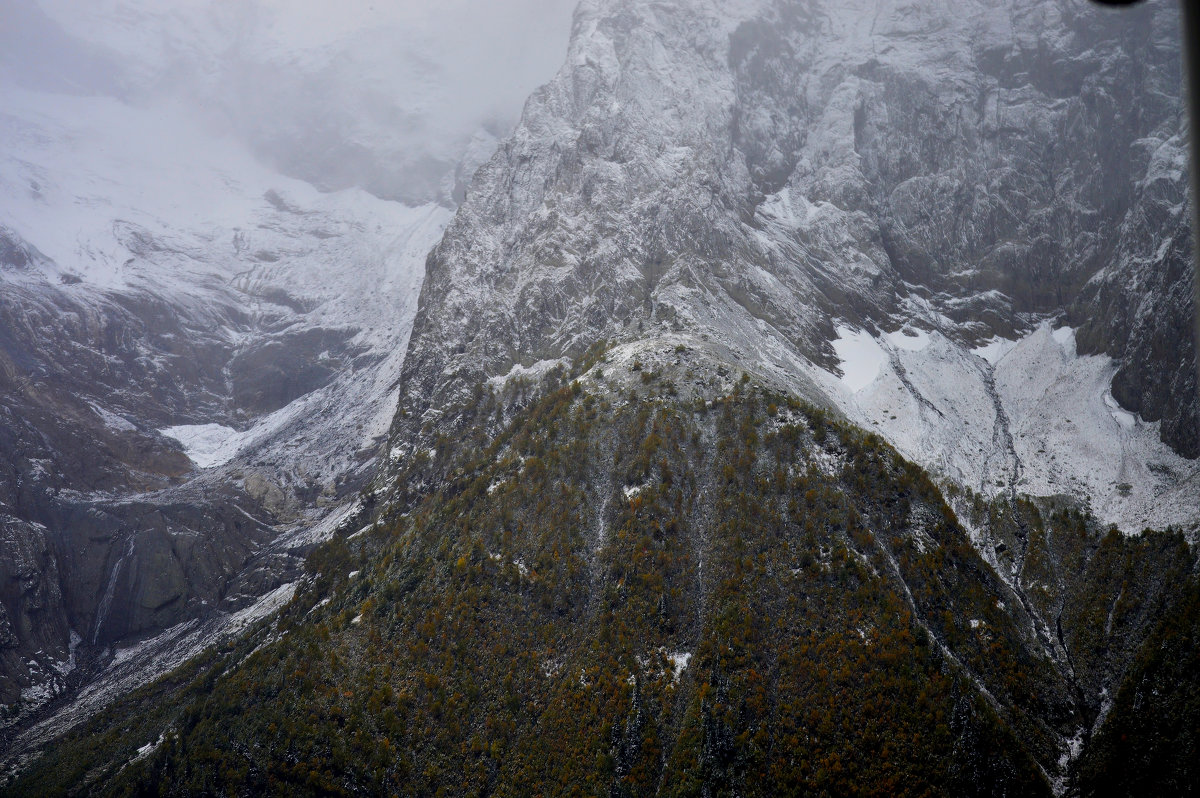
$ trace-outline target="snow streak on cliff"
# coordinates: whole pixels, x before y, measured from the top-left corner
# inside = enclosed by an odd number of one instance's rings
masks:
[[[479,380],[581,351],[601,337],[625,342],[681,335],[718,363],[751,371],[878,429],[906,454],[941,475],[986,493],[1068,494],[1129,531],[1147,523],[1195,525],[1197,506],[1197,402],[1191,338],[1186,176],[1182,164],[1178,17],[1169,3],[1153,3],[1123,16],[1073,3],[711,2],[588,1],[577,12],[567,65],[530,99],[517,131],[481,170],[433,256],[405,372],[402,406],[412,414],[393,427],[394,458],[403,461],[422,423],[452,424],[442,410]],[[838,351],[852,341],[876,361],[859,383],[838,379],[859,366]]]

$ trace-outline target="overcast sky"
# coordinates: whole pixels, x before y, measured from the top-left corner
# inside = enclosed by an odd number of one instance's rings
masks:
[[[379,194],[414,201],[448,198],[447,176],[474,136],[479,150],[481,133],[502,134],[512,127],[529,92],[555,75],[566,54],[574,0],[77,0],[1,0],[4,8],[0,34],[0,61],[9,80],[44,91],[109,94],[144,107],[167,101],[188,103],[208,124],[244,138],[262,157],[287,172],[331,189],[360,184]]]

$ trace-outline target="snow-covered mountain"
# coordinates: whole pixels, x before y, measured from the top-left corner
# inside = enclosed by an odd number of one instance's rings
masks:
[[[1128,531],[1173,524],[1195,529],[1200,502],[1190,260],[1176,8],[1164,2],[1121,13],[1070,2],[972,3],[592,2],[581,4],[566,67],[530,99],[518,130],[480,172],[431,260],[405,374],[402,416],[393,429],[393,460],[405,462],[425,422],[444,432],[447,397],[465,398],[475,382],[579,353],[601,338],[667,351],[683,341],[721,369],[742,369],[840,411],[939,476],[986,494],[1066,495]]]
[[[490,390],[528,402],[540,376],[607,341],[605,359],[579,378],[609,406],[633,405],[652,374],[693,400],[713,400],[746,380],[806,401],[880,436],[941,481],[955,500],[1041,498],[1046,506],[1080,506],[1126,533],[1175,525],[1194,539],[1200,520],[1200,414],[1189,322],[1193,312],[1177,12],[1166,0],[1121,13],[1063,0],[949,3],[938,0],[584,0],[574,14],[565,63],[546,86],[532,88],[562,62],[567,6],[560,2],[412,4],[106,0],[91,4],[21,0],[21,36],[4,30],[0,170],[0,513],[0,695],[14,725],[67,692],[80,700],[19,739],[17,751],[286,602],[308,544],[367,523],[355,500],[367,496],[386,518],[415,464],[455,462],[456,432],[481,429],[469,413]],[[1003,578],[986,595],[1021,599],[1012,637],[1074,679],[1065,637],[1021,591],[1025,563],[988,530],[969,528],[980,556]],[[1056,778],[1068,773],[1084,720],[1055,718],[1042,756],[1065,751]],[[65,55],[49,64],[33,57],[43,45]],[[1118,684],[1116,671],[1096,677],[1097,691]],[[608,502],[596,510],[603,545]]]
[[[395,409],[396,387],[428,253],[451,216],[455,189],[512,124],[526,90],[557,68],[566,31],[522,50],[513,70],[479,71],[477,62],[493,48],[522,42],[485,36],[511,24],[453,3],[437,13],[418,5],[244,3],[22,3],[5,10],[0,76],[0,436],[2,444],[0,577],[0,697],[11,723],[88,679],[131,665],[121,646],[169,628],[167,647],[202,620],[209,626],[286,583],[308,545],[345,517],[373,467]],[[570,10],[545,2],[514,10],[537,17],[531,36],[563,25]]]
[[[3,279],[10,475],[5,516],[42,540],[48,559],[34,567],[18,557],[12,568],[62,588],[64,606],[38,610],[64,613],[55,646],[39,643],[40,654],[65,660],[70,634],[97,645],[171,625],[231,596],[227,581],[280,524],[310,523],[365,481],[394,408],[394,385],[422,277],[424,257],[451,213],[442,206],[408,207],[352,189],[326,194],[261,166],[238,144],[199,136],[184,113],[142,112],[109,98],[49,96],[10,89],[3,130],[4,237],[9,253]],[[163,514],[162,506],[187,509],[159,524],[139,518]],[[193,551],[181,550],[180,537],[203,542]],[[34,610],[14,596],[17,617]]]

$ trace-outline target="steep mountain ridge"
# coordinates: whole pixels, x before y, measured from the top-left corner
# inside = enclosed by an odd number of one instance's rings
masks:
[[[909,457],[976,490],[1067,494],[1105,509],[1104,518],[1132,530],[1148,523],[1196,524],[1196,398],[1186,279],[1191,270],[1180,134],[1178,19],[1169,4],[1150,4],[1125,16],[1068,3],[986,4],[801,3],[747,4],[588,2],[577,13],[568,64],[529,100],[519,129],[478,173],[459,212],[431,257],[404,377],[403,412],[392,432],[393,458],[401,461],[425,444],[420,428],[444,429],[440,407],[464,396],[477,381],[580,352],[598,338],[633,340],[667,331],[726,347],[735,366],[790,381],[795,392],[879,429]],[[1008,419],[1030,402],[991,360],[1047,324],[1080,328],[1072,347],[1099,376],[1078,381],[1077,405],[1113,402],[1114,412],[1085,415],[1079,435],[1056,433],[1064,400],[1025,414],[1025,430],[1009,429]],[[894,401],[876,407],[859,389],[882,390],[874,379],[850,389],[836,374],[858,366],[837,354],[838,343],[863,334],[889,351],[899,385]],[[1055,478],[1021,473],[1047,437],[1070,452]],[[1111,472],[1091,442],[1124,438],[1136,452]],[[1154,516],[1164,491],[1180,500],[1178,513]],[[1118,477],[1148,461],[1160,464],[1146,479]],[[943,343],[935,351],[902,344],[931,336]],[[920,388],[905,375],[916,370],[938,377]]]
[[[1188,654],[1159,648],[1162,626],[1194,634],[1196,554],[1179,533],[1103,534],[1093,520],[1074,510],[959,495],[953,511],[924,472],[896,455],[882,440],[746,379],[700,387],[690,375],[720,373],[703,352],[679,351],[674,362],[634,365],[594,349],[586,362],[480,391],[458,414],[465,420],[455,446],[408,462],[396,485],[403,500],[356,534],[340,536],[313,552],[307,578],[277,619],[121,701],[57,743],[12,786],[15,793],[288,794],[370,793],[695,795],[712,794],[1075,794],[1136,784],[1152,791],[1194,777],[1194,763],[1173,752],[1192,743],[1194,729],[1170,744],[1152,734],[1137,741],[1135,770],[1111,773],[1122,747],[1091,748],[1098,729],[1108,741],[1111,697],[1137,688],[1157,650],[1157,668],[1184,668]],[[960,516],[1000,552],[1012,582],[984,563]],[[1157,699],[1169,719],[1182,709],[1187,680]]]
[[[1155,742],[1126,746],[1111,706],[1136,707],[1128,723],[1157,728],[1142,709],[1149,694],[1167,719],[1197,692],[1186,678],[1155,694],[1154,674],[1185,671],[1194,621],[1200,492],[1186,204],[1176,18],[1165,2],[1120,17],[1069,2],[967,3],[584,0],[575,17],[567,65],[527,102],[520,125],[471,181],[458,211],[386,209],[355,191],[325,195],[272,177],[246,194],[257,227],[172,235],[169,248],[143,224],[112,226],[113,239],[132,254],[182,252],[207,296],[236,297],[199,339],[219,350],[220,378],[197,406],[141,434],[160,448],[173,435],[202,473],[184,472],[177,446],[126,478],[166,486],[144,498],[149,508],[225,506],[186,491],[228,490],[227,507],[285,534],[231,555],[285,560],[230,581],[221,627],[188,620],[116,656],[77,722],[116,695],[217,640],[220,646],[53,744],[20,785],[28,791],[380,791],[408,787],[655,794],[713,789],[891,790],[907,783],[946,793],[1101,793],[1114,762],[1137,760],[1124,785],[1188,780],[1193,765]],[[54,525],[27,520],[11,547],[23,598],[6,597],[11,629],[64,598],[36,574],[52,569]],[[3,239],[10,273],[61,280],[38,296],[101,295],[15,232]],[[106,618],[135,550],[117,533],[90,583]],[[399,279],[390,292],[330,287],[324,262],[368,263]],[[366,482],[399,376],[400,404],[387,436],[387,458],[362,502],[296,519],[296,508],[336,504]],[[41,669],[59,673],[76,660],[69,626],[53,619],[20,645],[55,647]],[[435,242],[411,333],[387,308],[412,300],[422,253]],[[14,745],[23,765],[64,728],[52,717]],[[98,405],[87,418],[124,435],[122,408]],[[235,256],[216,265],[194,254],[227,237]],[[879,719],[897,694],[913,697],[913,713]],[[294,555],[333,533],[300,575]],[[42,176],[20,172],[19,190],[39,194]],[[347,323],[366,302],[374,326]],[[13,386],[38,384],[10,367]],[[98,268],[90,281],[128,277]]]
[[[30,91],[5,83],[0,155],[0,401],[5,462],[0,484],[5,540],[0,566],[5,585],[0,702],[7,706],[6,727],[120,663],[118,648],[201,617],[233,614],[295,576],[311,530],[332,513],[340,514],[369,477],[395,407],[395,385],[422,276],[422,260],[451,213],[442,206],[407,207],[354,190],[325,194],[262,166],[237,142],[213,136],[183,108],[137,108],[115,98]],[[289,546],[267,546],[283,534]]]
[[[524,94],[560,62],[570,7],[556,0],[480,10],[467,1],[441,4],[310,3],[108,0],[82,6],[50,0],[12,0],[0,36],[0,304],[0,381],[5,467],[0,473],[3,603],[0,690],[5,741],[39,714],[39,735],[141,682],[244,625],[245,615],[274,608],[298,571],[302,553],[352,514],[390,422],[426,253],[439,236],[467,179],[511,126]],[[499,47],[510,60],[506,71],[479,69]],[[514,9],[530,20],[519,28],[507,17]]]

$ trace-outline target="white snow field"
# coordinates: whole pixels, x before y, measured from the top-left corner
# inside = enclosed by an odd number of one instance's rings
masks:
[[[1115,367],[1108,356],[1077,356],[1072,329],[1044,324],[1018,342],[995,341],[971,351],[935,332],[923,334],[929,344],[922,348],[896,346],[897,332],[876,340],[862,332],[854,334],[854,346],[838,348],[846,376],[815,375],[850,419],[881,434],[907,457],[938,474],[989,496],[1010,489],[1032,496],[1069,495],[1090,506],[1099,519],[1129,533],[1172,525],[1191,530],[1200,514],[1200,462],[1182,458],[1159,440],[1158,423],[1149,423],[1120,408],[1108,390]],[[881,351],[888,357],[864,386],[861,381],[878,362]]]
[[[286,493],[290,487],[325,487],[317,501],[288,510],[273,546],[281,550],[326,539],[353,512],[353,494],[332,490],[343,477],[369,475],[395,412],[399,377],[431,247],[438,241],[467,182],[515,122],[527,94],[562,64],[573,0],[517,0],[503,5],[462,0],[441,3],[303,0],[180,0],[165,4],[154,0],[11,0],[0,25],[0,224],[36,253],[33,269],[3,272],[24,291],[66,290],[84,310],[115,297],[145,297],[198,319],[238,318],[206,332],[233,352],[249,351],[274,334],[329,330],[346,333],[345,354],[326,383],[273,410],[141,418],[124,408],[156,401],[90,403],[108,429],[160,434],[178,441],[197,469],[189,478],[202,485],[264,476]],[[88,693],[104,697],[151,676],[165,649],[185,653],[215,638],[224,621],[216,617],[161,633],[154,656],[120,657]],[[278,590],[257,606],[278,606]]]
[[[211,423],[172,426],[162,432],[181,441],[199,468],[223,465],[245,451],[267,456],[286,467],[313,455],[325,458],[332,475],[350,467],[358,451],[371,446],[385,433],[394,409],[394,388],[423,277],[424,259],[450,217],[451,210],[436,204],[414,207],[375,197],[357,188],[327,193],[266,167],[233,138],[209,136],[183,107],[137,109],[112,98],[46,94],[11,88],[0,121],[0,221],[47,256],[47,274],[26,277],[58,283],[64,274],[80,278],[83,291],[149,292],[181,307],[206,303],[242,305],[252,317],[274,296],[285,295],[308,310],[295,318],[295,326],[356,330],[352,344],[368,355],[362,368],[340,372],[331,384],[239,430]],[[253,332],[226,330],[231,345],[252,343]]]

